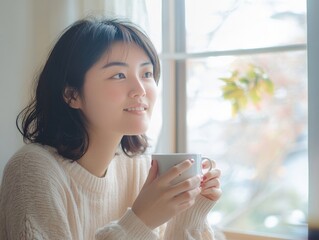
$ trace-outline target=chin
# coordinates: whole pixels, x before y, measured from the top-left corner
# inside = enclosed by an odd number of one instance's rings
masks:
[[[146,131],[143,131],[139,132],[130,132],[125,134],[125,135],[130,136],[134,136],[146,134]]]
[[[137,135],[141,135],[146,133],[148,129],[148,127],[144,127],[144,128],[135,129],[130,131],[128,131],[124,134],[126,135],[131,136]]]

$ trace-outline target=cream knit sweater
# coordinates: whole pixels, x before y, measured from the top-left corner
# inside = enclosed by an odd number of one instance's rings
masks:
[[[113,159],[104,178],[98,178],[88,172],[77,163],[64,159],[56,153],[54,148],[37,144],[27,144],[12,157],[6,166],[1,186],[0,195],[0,239],[52,239],[64,240],[68,239],[81,240],[98,239],[117,240],[126,239],[130,240],[157,239],[177,240],[200,239],[214,239],[213,232],[206,222],[206,216],[215,203],[200,195],[195,205],[172,219],[166,224],[152,231],[129,209],[144,183],[150,167],[150,156],[145,155],[135,158],[128,158],[122,152]]]

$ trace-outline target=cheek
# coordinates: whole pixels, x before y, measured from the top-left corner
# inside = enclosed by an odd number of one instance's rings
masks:
[[[150,104],[152,104],[152,107],[156,101],[158,94],[158,88],[156,84],[155,83],[153,84],[148,87],[147,94],[149,101]]]
[[[102,93],[105,100],[106,101],[111,101],[111,105],[112,104],[120,103],[124,101],[126,97],[126,89],[113,87],[114,88],[110,87],[112,88],[108,88]]]
[[[122,97],[123,99],[123,89],[118,87],[111,84],[107,84],[102,81],[90,85],[88,84],[85,92],[85,96],[88,102],[90,101],[91,105],[101,105],[116,104]],[[95,106],[90,106],[93,107]]]
[[[107,88],[99,87],[101,88],[90,89],[86,92],[85,99],[85,104],[83,110],[87,118],[92,122],[96,123],[100,121],[104,121],[109,118],[109,116],[114,114],[114,112],[119,110],[121,106],[120,106],[123,101],[123,93],[115,88]]]

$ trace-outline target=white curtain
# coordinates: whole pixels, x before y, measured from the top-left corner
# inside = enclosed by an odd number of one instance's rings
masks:
[[[149,27],[148,20],[149,22],[147,11],[146,1],[144,0],[105,0],[105,4],[104,8],[106,15],[110,15],[114,14],[115,16],[128,18],[129,19],[143,28],[144,30],[149,31]]]
[[[67,25],[71,22],[83,17],[90,15],[102,16],[111,17],[122,17],[127,18],[139,25],[145,30],[148,31],[149,29],[147,7],[147,0],[58,0],[52,1],[48,0],[44,1],[40,1],[34,0],[35,4],[35,8],[37,5],[48,6],[48,15],[50,16],[51,26],[54,27],[54,24],[61,25]]]

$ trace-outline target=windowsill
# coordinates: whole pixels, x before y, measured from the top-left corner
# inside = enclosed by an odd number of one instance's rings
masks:
[[[241,232],[230,230],[225,229],[221,232],[223,232],[227,240],[293,240],[290,238],[285,237],[287,236],[271,235],[269,234],[265,235],[257,234],[253,233]]]

